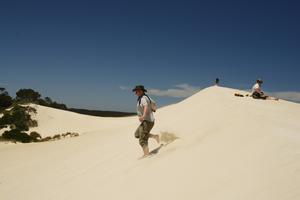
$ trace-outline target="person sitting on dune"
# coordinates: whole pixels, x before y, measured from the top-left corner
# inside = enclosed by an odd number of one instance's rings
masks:
[[[137,112],[139,119],[141,123],[137,129],[135,133],[135,137],[139,139],[139,143],[141,146],[143,150],[144,154],[142,158],[148,156],[149,154],[148,139],[151,138],[155,139],[160,144],[160,140],[159,135],[155,135],[151,134],[150,133],[154,125],[154,120],[155,122],[153,111],[151,107],[151,101],[154,101],[144,93],[148,91],[141,85],[135,87],[132,91],[135,92],[136,96],[138,97],[137,104]]]
[[[262,92],[262,88],[263,80],[259,79],[258,79],[252,88],[252,97],[255,99],[266,99],[267,97],[265,96],[263,90]]]
[[[267,100],[265,99],[272,100],[279,100],[276,98],[270,97],[265,95],[263,91],[262,92],[262,88],[263,80],[262,79],[258,79],[252,88],[252,97],[255,99],[260,99]]]

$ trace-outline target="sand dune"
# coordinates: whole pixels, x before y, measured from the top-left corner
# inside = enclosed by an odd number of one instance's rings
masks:
[[[109,130],[111,127],[131,124],[135,124],[135,120],[131,117],[131,119],[127,117],[120,118],[98,117],[91,116],[79,114],[67,111],[59,110],[37,105],[30,105],[37,109],[37,114],[32,117],[38,121],[38,127],[30,129],[30,131],[36,131],[44,137],[69,132],[76,132],[82,134],[93,132],[102,132],[108,128]]]
[[[168,144],[156,150],[156,155],[142,160],[138,160],[141,150],[133,135],[138,123],[136,117],[113,118],[92,117],[44,107],[37,106],[38,113],[36,117],[40,126],[34,129],[44,136],[70,131],[81,133],[80,137],[50,142],[40,143],[9,145],[0,144],[0,189],[1,199],[8,200],[26,199],[30,200],[95,199],[161,199],[180,200],[184,199],[229,200],[300,200],[300,105],[285,101],[264,101],[234,97],[235,92],[245,92],[219,87],[210,87],[177,104],[172,105],[159,109],[156,115],[157,122],[153,132],[159,133],[163,131],[163,136]],[[150,145],[151,149],[158,148],[156,143],[151,140]]]

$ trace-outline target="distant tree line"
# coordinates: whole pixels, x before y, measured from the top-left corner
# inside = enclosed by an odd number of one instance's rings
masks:
[[[137,114],[135,113],[125,112],[109,111],[90,110],[86,109],[69,108],[68,110],[76,113],[89,115],[93,116],[108,117],[120,117],[133,116]]]
[[[51,107],[59,109],[67,110],[67,106],[66,105],[61,103],[57,103],[56,101],[51,101],[53,100],[49,97],[41,98],[41,96],[39,92],[35,91],[32,89],[20,89],[16,94],[16,101],[20,103],[35,103],[40,105],[45,106]]]
[[[16,96],[14,100],[8,93],[5,88],[0,88],[0,111],[2,111],[10,107],[14,104],[22,104],[33,103],[54,108],[66,110],[68,109],[66,105],[65,104],[54,101],[49,97],[42,98],[40,93],[31,89],[20,89],[20,90],[16,92]]]

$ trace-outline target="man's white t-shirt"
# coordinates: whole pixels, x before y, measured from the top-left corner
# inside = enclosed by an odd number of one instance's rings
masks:
[[[253,87],[252,89],[252,93],[256,92],[261,93],[261,91],[262,91],[260,86],[257,82]]]
[[[153,122],[155,121],[153,112],[151,107],[151,103],[149,99],[149,98],[144,95],[140,100],[140,101],[137,102],[137,113],[139,117],[143,116],[144,112],[144,107],[147,106],[147,112],[144,118],[144,120],[148,121]]]

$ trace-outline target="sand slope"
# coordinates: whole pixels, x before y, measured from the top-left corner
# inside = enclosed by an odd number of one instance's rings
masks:
[[[72,112],[54,109],[47,107],[36,105],[30,105],[37,110],[37,114],[32,116],[34,120],[35,118],[38,122],[38,127],[29,129],[32,131],[36,131],[44,137],[48,136],[52,136],[56,134],[60,134],[68,132],[76,132],[81,134],[85,134],[91,132],[102,132],[106,129],[109,128],[109,129],[113,126],[119,126],[123,124],[134,123],[135,121],[131,116],[131,121],[128,117],[120,118],[111,118],[97,117],[79,114]]]
[[[248,98],[240,98],[232,96],[237,90],[218,87],[210,87],[177,104],[165,107],[159,110],[156,115],[157,122],[153,132],[169,131],[176,134],[179,138],[168,145],[161,148],[158,154],[150,158],[140,160],[136,159],[141,155],[141,150],[133,136],[133,132],[138,124],[135,117],[117,118],[109,118],[91,117],[43,107],[39,107],[37,117],[40,123],[39,131],[47,135],[57,131],[73,131],[83,133],[80,137],[45,143],[9,145],[0,144],[0,189],[1,199],[10,200],[26,199],[30,200],[53,199],[57,200],[65,199],[167,199],[244,200],[300,200],[300,105],[285,101],[261,101]],[[152,149],[158,146],[152,141],[150,145]]]

